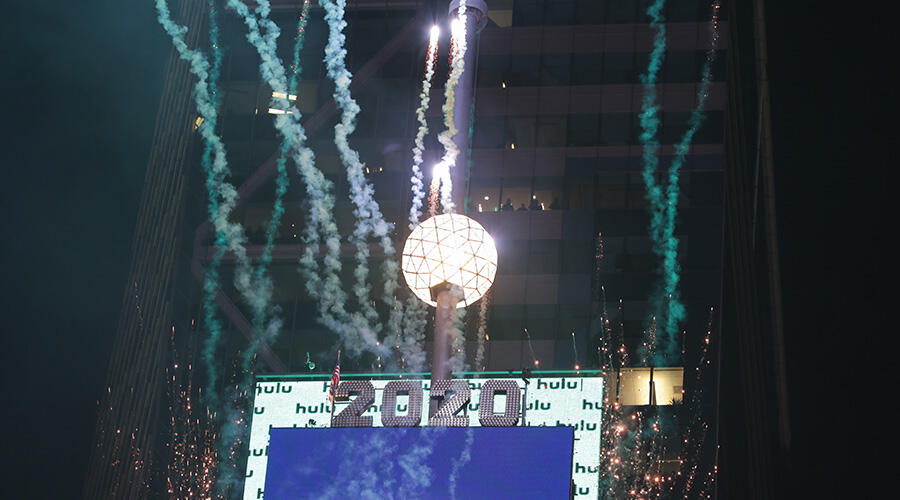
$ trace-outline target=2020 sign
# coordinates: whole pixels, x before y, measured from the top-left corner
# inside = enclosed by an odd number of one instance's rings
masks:
[[[420,425],[424,400],[422,385],[418,382],[410,380],[390,381],[383,390],[381,419],[384,427],[414,427]],[[513,380],[489,380],[482,384],[478,416],[481,426],[494,427],[515,426],[518,422],[521,404],[520,389]],[[469,385],[464,380],[436,380],[430,390],[430,403],[438,406],[428,419],[428,426],[463,427],[469,426],[469,415],[459,414],[469,402],[471,393]],[[373,427],[373,417],[362,415],[375,401],[375,390],[371,381],[362,380],[342,381],[336,391],[336,399],[343,400],[356,396],[347,407],[332,417],[331,427]],[[401,395],[409,396],[408,412],[404,415],[396,415],[397,398]],[[494,399],[497,394],[504,394],[506,398],[504,413],[494,413]]]

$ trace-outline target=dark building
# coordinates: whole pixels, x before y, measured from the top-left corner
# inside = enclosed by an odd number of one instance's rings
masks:
[[[620,310],[626,346],[636,350],[647,321],[649,297],[658,272],[649,237],[638,122],[643,91],[639,76],[646,71],[653,37],[645,11],[651,1],[541,0],[489,0],[489,21],[478,42],[474,116],[468,174],[466,213],[481,222],[496,240],[500,263],[491,294],[485,364],[486,370],[517,370],[532,364],[531,347],[542,369],[572,369],[574,365],[591,366],[596,345],[591,337],[592,306],[602,283],[612,311]],[[683,297],[687,308],[685,367],[695,361],[711,307],[716,309],[714,342],[721,347],[721,378],[708,378],[705,406],[723,445],[734,444],[720,455],[722,483],[731,492],[759,491],[758,498],[772,498],[781,454],[787,451],[784,416],[777,262],[768,132],[761,25],[750,6],[725,3],[705,122],[692,142],[682,174],[678,225]],[[85,493],[88,498],[143,497],[159,488],[168,451],[162,446],[167,417],[165,370],[172,342],[191,353],[205,329],[201,323],[202,282],[212,243],[200,162],[200,144],[191,92],[194,79],[173,51],[168,68],[134,241],[132,263],[108,376],[108,396],[102,404]],[[358,0],[348,5],[348,66],[355,76],[352,90],[362,109],[352,143],[360,152],[385,218],[396,223],[398,247],[408,233],[410,155],[429,25],[446,22],[446,2]],[[222,11],[222,37],[226,51],[220,129],[241,200],[233,218],[244,225],[250,242],[249,255],[259,255],[274,195],[273,179],[280,140],[268,110],[272,92],[259,78],[257,54],[244,38],[245,28],[231,12]],[[331,368],[335,337],[316,322],[316,306],[303,290],[297,270],[304,221],[302,184],[293,172],[271,270],[285,326],[276,342],[261,349],[259,370],[265,374],[304,371],[308,352],[325,372]],[[666,1],[668,45],[659,85],[661,160],[665,168],[696,104],[701,69],[712,43],[710,3],[690,0]],[[319,168],[334,182],[339,202],[334,216],[345,235],[353,223],[346,178],[332,140],[337,113],[321,57],[328,34],[320,9],[314,7],[307,31],[297,100]],[[239,350],[255,335],[245,309],[231,283],[227,256],[218,297],[230,349]],[[434,134],[440,130],[448,41],[444,34],[432,98],[425,167],[441,154]],[[177,21],[190,26],[189,43],[204,44],[205,2],[185,0],[173,11]],[[299,3],[275,1],[272,17],[282,28],[279,53],[288,62]],[[720,391],[742,388],[741,407],[718,408]],[[466,350],[471,364],[476,342],[470,320]],[[343,370],[370,369],[372,365],[347,359]],[[353,250],[347,245],[345,271]]]

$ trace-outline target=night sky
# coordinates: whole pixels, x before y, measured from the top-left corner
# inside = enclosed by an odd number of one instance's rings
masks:
[[[0,498],[79,498],[92,434],[128,268],[132,236],[169,45],[155,18],[152,2],[28,0],[5,7],[2,29],[2,138],[0,324],[3,333],[4,473]],[[835,9],[826,1],[769,2],[769,44],[782,264],[796,492],[842,499],[895,477],[897,461],[875,457],[879,449],[896,451],[896,425],[888,407],[896,400],[896,375],[888,379],[887,366],[894,366],[895,305],[888,287],[896,267],[887,236],[898,228],[896,209],[888,209],[887,198],[896,199],[895,97],[888,98],[896,56],[896,28],[886,26],[889,16],[871,4]]]

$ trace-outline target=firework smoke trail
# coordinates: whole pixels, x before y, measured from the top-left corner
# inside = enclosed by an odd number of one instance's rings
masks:
[[[423,197],[425,196],[422,171],[420,167],[423,161],[424,139],[428,132],[428,126],[425,114],[430,104],[430,94],[438,50],[438,42],[439,30],[437,26],[433,26],[430,32],[430,37],[427,51],[425,76],[423,80],[419,106],[416,111],[416,115],[419,125],[412,150],[413,156],[411,186],[413,197],[409,217],[411,230],[418,224],[422,214]]]
[[[428,307],[414,295],[409,295],[402,309],[402,322],[397,329],[389,328],[384,343],[395,351],[395,355],[387,360],[390,370],[398,370],[402,372],[421,372],[426,370],[426,354],[422,348],[425,338],[425,331],[428,320]]]
[[[389,305],[389,321],[394,329],[400,325],[400,307],[394,295],[398,286],[396,279],[399,272],[399,266],[393,257],[395,250],[390,237],[393,225],[385,221],[374,197],[374,190],[364,177],[364,166],[357,151],[350,146],[349,137],[355,130],[360,107],[351,95],[350,88],[352,76],[345,64],[346,51],[343,30],[346,26],[345,15],[346,0],[319,0],[319,5],[325,9],[325,19],[329,27],[329,35],[325,50],[325,60],[327,72],[335,87],[333,97],[341,111],[341,121],[335,125],[335,143],[347,173],[351,200],[355,207],[356,224],[351,239],[357,247],[354,293],[364,316],[373,325],[376,335],[380,329],[378,314],[369,298],[371,288],[367,281],[369,272],[368,267],[369,249],[367,240],[370,236],[376,238],[386,256],[381,269],[384,281],[383,300]]]
[[[536,357],[534,352],[533,349],[530,336],[528,332],[527,328],[523,328],[525,336],[526,336],[527,342],[531,356],[532,357],[534,366],[537,367],[539,366],[539,361]]]
[[[276,193],[271,216],[267,223],[265,234],[265,242],[256,268],[254,277],[257,283],[271,283],[267,271],[272,259],[272,253],[276,235],[284,213],[283,198],[289,186],[286,164],[291,144],[285,136],[282,141],[280,154],[276,164]],[[282,97],[289,100],[297,94],[297,87],[302,68],[300,64],[300,56],[303,46],[310,5],[310,0],[305,0],[302,7],[296,30],[296,37],[293,49],[293,61],[291,67],[291,75],[286,94]],[[259,348],[261,340],[256,336],[243,354],[242,368],[248,380],[253,371],[251,365]],[[266,329],[266,318],[275,311],[268,311],[263,308],[254,308],[252,322],[255,331],[260,332]]]
[[[642,175],[650,208],[650,236],[655,252],[660,256],[659,251],[663,246],[662,239],[665,209],[663,189],[657,183],[655,178],[659,165],[659,154],[660,144],[657,135],[661,120],[659,114],[660,107],[657,102],[657,91],[656,86],[665,55],[666,39],[666,29],[662,12],[665,0],[655,0],[647,9],[647,14],[650,18],[650,27],[655,33],[647,73],[640,75],[643,86],[642,108],[639,118],[641,128],[640,141],[642,145],[642,157],[644,165]],[[651,306],[654,311],[652,316],[664,316],[661,310],[664,306],[664,300],[655,293],[651,300]],[[639,355],[643,364],[650,364],[652,356],[646,349],[639,349]],[[676,308],[677,297],[672,296],[668,302],[672,309],[682,311],[681,317],[673,320],[677,322],[683,317],[683,309]],[[663,280],[666,284],[670,279],[664,275]]]
[[[484,371],[484,359],[485,341],[489,338],[486,331],[490,298],[490,288],[482,298],[479,307],[479,312],[477,330],[477,346],[474,363],[474,370],[479,371]]]
[[[664,335],[663,350],[652,356],[654,364],[664,364],[675,357],[677,350],[679,325],[686,317],[686,310],[681,300],[679,287],[681,269],[678,260],[678,239],[674,234],[679,193],[680,170],[683,165],[692,140],[705,119],[705,105],[712,79],[712,64],[715,58],[719,35],[718,13],[720,6],[719,1],[715,0],[712,5],[712,45],[708,52],[702,71],[697,105],[692,112],[688,122],[688,128],[675,146],[675,154],[667,172],[665,189],[656,183],[655,175],[659,165],[658,154],[660,144],[656,136],[660,122],[658,114],[659,107],[656,103],[656,85],[665,49],[665,28],[661,12],[664,1],[658,0],[646,10],[656,34],[647,73],[641,77],[644,85],[644,94],[640,119],[642,130],[641,136],[644,164],[643,176],[651,212],[650,234],[655,253],[662,258],[662,286],[651,301],[657,310],[657,316],[662,318],[662,328]],[[649,361],[647,353],[641,352],[644,363]]]
[[[466,36],[466,0],[461,0],[457,12],[457,18],[451,24],[451,71],[445,86],[445,101],[442,109],[445,129],[439,134],[438,139],[445,149],[444,154],[435,171],[440,173],[440,201],[445,212],[452,213],[455,209],[452,199],[452,183],[450,170],[456,166],[456,161],[460,151],[452,139],[458,132],[454,123],[454,110],[456,93],[459,81],[464,69],[464,61],[467,49]]]
[[[283,138],[279,157],[276,163],[276,195],[272,215],[267,224],[265,234],[265,241],[257,269],[257,278],[262,279],[266,268],[271,261],[275,237],[284,212],[283,198],[289,186],[289,181],[286,166],[291,144],[287,138]],[[291,77],[285,98],[289,100],[296,95],[299,77],[302,72],[302,67],[300,63],[300,54],[303,47],[305,30],[308,19],[310,0],[305,0],[301,12],[296,29],[297,33],[293,51],[293,62],[291,66]]]
[[[307,292],[318,301],[319,321],[337,334],[353,356],[368,351],[381,355],[388,353],[379,344],[376,335],[362,316],[347,314],[344,306],[346,299],[339,276],[341,268],[340,255],[340,237],[333,216],[335,199],[332,193],[332,185],[315,165],[313,152],[306,144],[306,134],[301,122],[301,112],[286,98],[277,98],[273,96],[272,105],[286,112],[275,116],[275,128],[291,142],[291,154],[299,174],[305,185],[309,210],[307,224],[304,234],[305,251],[300,260],[300,271],[305,281]],[[241,0],[227,0],[227,6],[238,14],[248,28],[247,38],[260,56],[260,71],[263,78],[276,95],[287,95],[287,81],[284,68],[276,53],[276,42],[280,30],[269,18],[270,2],[259,0],[254,13]],[[323,242],[326,250],[325,255],[321,257],[323,279],[318,276],[317,250]],[[260,29],[265,28],[265,36]]]
[[[434,472],[428,464],[429,457],[434,453],[436,438],[446,433],[446,428],[436,427],[434,428],[424,428],[419,431],[417,442],[409,450],[398,458],[397,462],[403,474],[397,493],[397,498],[421,498],[426,495],[426,491],[434,478]]]
[[[222,335],[222,326],[216,314],[217,309],[215,299],[219,284],[219,268],[227,248],[227,237],[223,231],[216,230],[215,234],[213,255],[207,270],[203,288],[203,307],[205,324],[210,333],[204,342],[203,356],[208,376],[206,399],[211,408],[218,408],[220,404],[217,391],[218,377],[218,367],[216,361],[216,351]],[[212,50],[213,61],[209,76],[209,89],[212,108],[216,111],[220,102],[217,84],[221,69],[223,55],[218,42],[218,14],[214,0],[208,0],[209,28],[210,46]],[[217,182],[215,173],[212,167],[213,143],[205,140],[201,161],[202,168],[206,174],[206,187],[208,193],[213,193]],[[211,221],[219,208],[218,198],[210,196],[208,202],[208,213]],[[216,124],[217,114],[214,114],[208,124],[214,131]]]
[[[580,368],[580,364],[578,358],[577,343],[576,345],[575,332],[573,331],[572,330],[571,335],[572,343],[574,355],[575,363],[574,365],[576,370]]]
[[[202,164],[207,171],[206,183],[209,199],[208,205],[211,221],[215,229],[217,248],[214,255],[221,259],[225,248],[233,253],[236,259],[235,286],[247,302],[253,307],[266,307],[271,296],[271,282],[254,282],[250,261],[246,253],[246,240],[242,225],[228,221],[239,195],[235,187],[226,181],[229,174],[224,143],[215,131],[217,120],[216,99],[218,92],[214,83],[210,85],[210,79],[218,76],[221,55],[215,56],[212,67],[202,51],[189,48],[183,38],[189,28],[176,24],[172,19],[166,0],[155,0],[159,22],[171,39],[181,59],[189,63],[189,69],[198,79],[194,89],[194,98],[197,111],[204,120],[198,128],[205,145]],[[213,359],[220,332],[215,321],[210,341],[205,346],[205,354]],[[207,301],[211,301],[210,294],[215,292],[218,274],[216,269],[208,278],[204,285]],[[213,23],[212,39],[214,52],[218,51],[217,28]],[[215,387],[217,368],[210,362],[211,387]],[[269,325],[273,329],[280,329],[280,322],[276,320]],[[219,400],[212,392],[208,397],[211,404]],[[211,317],[215,316],[210,308],[206,308],[206,316]],[[213,8],[211,15],[216,14]]]
[[[333,207],[333,198],[329,193],[330,185],[314,165],[314,155],[305,145],[305,133],[299,125],[299,111],[291,107],[285,71],[274,50],[276,40],[280,32],[273,22],[266,24],[266,33],[262,35],[255,15],[240,1],[228,0],[227,6],[238,13],[249,28],[248,39],[257,50],[261,60],[260,69],[262,76],[273,90],[272,107],[284,110],[284,114],[276,115],[275,126],[290,143],[294,161],[306,185],[311,209],[310,221],[305,234],[307,287],[323,293],[337,293],[341,297],[340,285],[336,283],[330,288],[317,279],[314,254],[320,243],[318,229],[325,234],[329,254],[324,260],[326,265],[341,267],[337,254],[340,245],[336,227],[330,217]],[[222,417],[218,487],[222,493],[239,491],[240,474],[236,466],[238,451],[243,446],[248,424],[245,406],[250,393],[248,389],[256,351],[261,343],[270,341],[276,337],[281,324],[274,314],[268,324],[256,330],[257,335],[243,355],[241,376],[232,391],[231,404]],[[257,273],[236,273],[236,283],[256,281],[258,293],[244,296],[251,308],[256,327],[265,322],[264,318],[273,311],[269,304],[272,289],[270,279],[255,280]],[[268,2],[260,1],[257,11],[264,20],[268,14]],[[332,281],[338,282],[336,275]],[[276,98],[276,94],[284,97]]]
[[[706,117],[705,106],[712,80],[712,65],[715,60],[719,36],[719,28],[718,17],[720,5],[719,0],[714,0],[712,7],[713,11],[711,24],[712,36],[712,43],[707,55],[701,74],[701,83],[698,92],[697,103],[688,120],[688,128],[675,146],[675,155],[668,169],[663,231],[660,240],[663,247],[657,252],[663,255],[663,268],[665,280],[663,292],[670,309],[666,315],[664,331],[667,336],[668,347],[670,351],[677,345],[676,337],[679,325],[685,316],[685,309],[681,301],[678,286],[680,279],[680,267],[677,260],[678,254],[678,240],[674,233],[679,193],[680,170],[683,165],[693,137],[702,125]]]
[[[463,449],[459,457],[452,462],[451,469],[451,473],[448,479],[450,498],[456,500],[456,487],[460,469],[466,465],[471,459],[471,452],[474,441],[474,431],[470,426],[467,430],[467,434]]]

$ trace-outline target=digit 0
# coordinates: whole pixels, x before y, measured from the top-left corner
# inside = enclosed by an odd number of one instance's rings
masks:
[[[391,381],[385,386],[382,398],[382,410],[381,417],[383,426],[388,427],[414,427],[420,424],[422,411],[423,399],[423,390],[420,383],[410,380],[404,380],[402,381]],[[396,412],[397,398],[400,393],[409,395],[408,414],[403,416],[396,416]]]
[[[520,390],[516,382],[512,380],[489,380],[483,384],[481,391],[479,409],[479,421],[482,426],[494,426],[498,427],[511,426],[515,426],[518,422],[520,410]],[[501,415],[494,414],[494,396],[498,393],[506,395],[506,404],[504,413]]]

